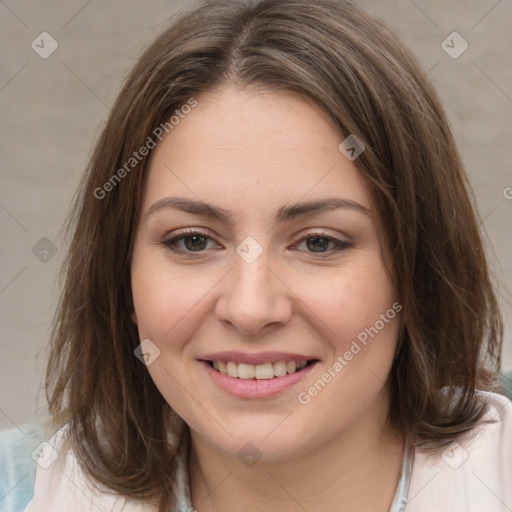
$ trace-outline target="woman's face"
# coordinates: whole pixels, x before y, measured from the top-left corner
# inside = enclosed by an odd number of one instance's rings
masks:
[[[198,98],[198,105],[169,132],[152,152],[132,261],[133,320],[138,326],[143,350],[148,354],[148,371],[167,403],[190,425],[194,437],[234,456],[254,449],[269,460],[299,454],[362,424],[383,419],[389,404],[386,383],[396,346],[401,308],[389,272],[393,268],[380,241],[383,235],[366,186],[355,165],[337,148],[343,140],[328,117],[319,107],[291,93],[245,91],[225,86]]]

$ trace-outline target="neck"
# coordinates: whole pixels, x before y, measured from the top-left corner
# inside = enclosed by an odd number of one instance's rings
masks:
[[[377,399],[363,415],[346,428],[325,439],[323,443],[283,460],[266,461],[264,457],[252,467],[245,467],[236,457],[221,450],[196,432],[191,432],[192,447],[189,462],[192,505],[200,512],[214,512],[228,510],[242,510],[249,512],[265,510],[296,511],[302,509],[311,512],[388,512],[399,480],[404,450],[403,436],[390,428],[386,421],[387,411]]]

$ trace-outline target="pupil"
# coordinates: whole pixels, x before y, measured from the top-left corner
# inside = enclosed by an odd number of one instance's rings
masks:
[[[321,249],[326,249],[325,245],[329,243],[329,242],[326,238],[315,236],[316,237],[312,237],[307,241],[308,247],[308,249],[312,248],[316,249],[320,248]],[[320,251],[312,250],[314,251],[312,252],[322,252]],[[314,244],[310,242],[315,241]]]
[[[201,243],[204,244],[205,238],[204,236],[193,235],[191,236],[186,237],[185,242],[187,249],[191,249],[193,251],[200,250],[204,248],[205,247],[201,247]],[[194,243],[190,244],[188,242],[192,241],[190,240],[194,240]],[[195,242],[199,241],[199,244],[195,243]]]

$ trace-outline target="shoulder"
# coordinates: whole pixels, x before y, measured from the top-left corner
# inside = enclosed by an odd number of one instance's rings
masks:
[[[407,512],[424,512],[434,510],[438,512],[480,512],[484,510],[492,510],[496,512],[508,511],[512,509],[512,401],[506,397],[495,393],[480,391],[479,395],[487,404],[487,412],[471,431],[449,446],[439,455],[430,455],[417,450],[415,456],[406,508]]]
[[[72,510],[76,512],[96,512],[100,510],[108,510],[112,512],[154,512],[154,507],[137,501],[128,499],[118,495],[96,482],[83,471],[77,458],[67,439],[67,427],[63,426],[45,445],[37,462],[37,467],[33,497],[26,507],[25,512],[68,512]]]
[[[36,468],[35,458],[42,439],[42,428],[36,424],[27,424],[0,432],[0,510],[7,512],[19,512],[23,510],[33,496]]]

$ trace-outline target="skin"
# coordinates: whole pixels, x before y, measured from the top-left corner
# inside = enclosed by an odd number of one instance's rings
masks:
[[[388,511],[398,482],[403,453],[403,438],[385,422],[389,407],[388,378],[399,333],[399,313],[306,405],[299,403],[296,395],[312,386],[350,346],[353,340],[398,301],[383,230],[361,173],[337,148],[343,139],[326,113],[312,102],[290,92],[243,90],[229,84],[198,97],[198,105],[152,151],[132,260],[133,322],[137,323],[141,340],[150,339],[161,352],[147,370],[167,402],[191,427],[192,449],[189,461],[192,503],[199,512],[227,510],[334,511]],[[203,354],[226,350],[248,352],[277,351],[307,354],[321,362],[298,384],[276,396],[259,399],[236,398],[219,389],[198,361]],[[334,197],[348,199],[365,207],[369,214],[347,209],[329,210],[276,223],[274,215],[282,205]],[[170,196],[197,199],[232,212],[231,224],[168,207],[147,214],[154,202]],[[207,236],[197,252],[191,237],[177,241],[178,254],[163,243],[184,228],[195,228]],[[236,253],[237,246],[249,235],[261,246],[262,254],[250,265]],[[236,454],[249,441],[262,455],[253,467],[246,467]],[[315,244],[314,236],[329,236],[350,244],[338,250],[323,238]],[[311,229],[321,230],[323,235],[311,234]]]

